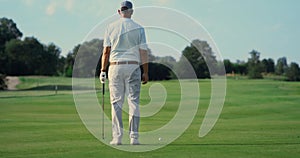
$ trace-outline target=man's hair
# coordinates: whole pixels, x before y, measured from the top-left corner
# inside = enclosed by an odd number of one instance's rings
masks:
[[[124,6],[125,7],[121,7],[121,9],[119,10],[124,11],[128,10],[128,7]]]
[[[130,9],[126,7],[123,7],[119,10],[123,13],[121,14],[132,14],[133,12],[132,13],[133,9]],[[126,9],[125,10],[125,8],[126,8]]]

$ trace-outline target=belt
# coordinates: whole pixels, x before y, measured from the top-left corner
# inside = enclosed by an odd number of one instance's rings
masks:
[[[136,61],[120,61],[118,62],[110,62],[110,65],[120,65],[129,64],[133,64],[137,65],[140,63]]]

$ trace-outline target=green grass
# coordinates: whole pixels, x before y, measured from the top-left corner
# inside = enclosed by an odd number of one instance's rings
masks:
[[[203,138],[198,138],[198,131],[210,99],[210,80],[199,80],[201,95],[199,108],[195,119],[185,133],[174,142],[163,148],[154,151],[143,153],[131,153],[117,150],[105,145],[91,135],[80,120],[75,107],[71,91],[66,88],[56,94],[50,87],[55,84],[67,87],[71,87],[71,79],[51,77],[21,77],[22,82],[18,87],[23,91],[12,91],[0,92],[0,157],[65,157],[142,157],[198,157],[220,157],[224,158],[241,157],[268,157],[272,158],[293,157],[300,157],[300,83],[269,80],[249,80],[245,79],[239,80],[231,79],[227,80],[227,90],[226,101],[220,118],[211,132]],[[157,114],[150,118],[141,118],[141,131],[158,128],[166,123],[176,111],[180,100],[176,81],[165,81],[159,83],[163,84],[170,95],[167,101],[167,105]],[[150,85],[157,82],[151,82],[142,88],[142,105],[150,101],[147,91]],[[110,108],[106,108],[106,113],[110,116]],[[108,106],[108,96],[106,100]]]

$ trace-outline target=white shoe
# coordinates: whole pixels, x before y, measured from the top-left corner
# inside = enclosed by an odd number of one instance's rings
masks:
[[[134,138],[131,138],[130,143],[132,145],[140,145],[140,141],[139,143],[138,139]]]
[[[112,142],[111,140],[110,145],[122,145],[121,140],[122,139],[112,139]]]

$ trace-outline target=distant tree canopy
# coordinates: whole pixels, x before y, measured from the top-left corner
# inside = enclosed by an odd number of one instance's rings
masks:
[[[275,64],[273,59],[269,58],[270,59],[263,59],[261,63],[262,65],[262,71],[265,73],[274,73],[275,71]]]
[[[75,58],[80,47],[80,43],[79,45],[77,45],[73,48],[72,52],[69,52],[66,57],[64,61],[65,61],[64,64],[63,68],[64,76],[68,77],[72,77],[73,70],[73,66],[75,61]]]
[[[229,59],[226,59],[223,61],[226,72],[227,73],[235,74],[239,74],[243,75],[247,74],[247,66],[248,64],[244,62],[237,61],[236,63],[232,63]]]
[[[93,39],[93,40],[85,42],[79,45],[75,46],[72,53],[67,55],[67,62],[65,67],[68,68],[73,68],[73,77],[90,77],[99,76],[100,72],[100,59],[103,48],[102,46],[103,40],[95,39]],[[69,64],[74,64],[75,61],[75,66]],[[74,59],[69,59],[69,58],[73,58]]]
[[[226,59],[223,61],[226,72],[226,73],[230,73],[234,72],[233,65],[230,61],[229,59]]]
[[[5,18],[0,18],[0,73],[6,73],[6,71],[8,67],[7,63],[8,57],[7,53],[5,51],[5,46],[6,42],[7,42],[13,39],[20,39],[22,36],[22,34],[13,21],[14,20],[8,19],[4,17]]]
[[[292,62],[290,66],[291,67],[288,67],[286,71],[286,75],[284,76],[286,76],[288,81],[300,81],[300,69],[298,64],[293,62]]]
[[[0,55],[1,53],[0,62],[0,73],[10,75],[58,75],[58,70],[59,62],[64,62],[59,60],[60,55],[61,51],[57,46],[53,44],[45,45],[39,42],[36,38],[32,37],[27,37],[23,40],[21,40],[22,34],[19,30],[16,25],[12,20],[5,18],[0,18]]]
[[[154,63],[149,63],[149,80],[155,81],[156,80],[168,80],[172,78],[171,75],[171,69],[165,65],[164,64]]]
[[[149,79],[152,80],[164,80],[175,79],[176,77],[174,74],[173,70],[175,65],[176,65],[176,61],[173,57],[169,56],[164,56],[166,57],[156,57],[152,58],[149,64]],[[151,52],[151,50],[149,50],[149,56],[153,56]]]
[[[41,44],[38,40],[33,37],[26,37],[23,41],[18,39],[14,39],[6,42],[5,48],[5,52],[7,56],[5,74],[10,75],[57,75],[58,64],[58,60],[60,53],[60,49],[53,44],[48,45],[48,46]]]
[[[6,76],[2,74],[0,74],[0,90],[6,90],[7,89],[6,80],[5,81]]]
[[[99,39],[95,39],[76,45],[65,57],[61,55],[61,51],[59,47],[52,43],[48,44],[44,44],[34,37],[26,37],[21,39],[23,34],[18,28],[16,24],[13,20],[5,18],[0,18],[0,74],[9,75],[58,75],[70,77],[92,77],[99,76],[100,64],[103,47],[102,48],[103,41]],[[208,42],[196,39],[183,50],[178,62],[172,56],[160,57],[154,56],[149,48],[149,80],[165,80],[179,78],[209,78],[213,75],[222,75],[221,70],[225,66],[226,73],[245,75],[252,79],[256,79],[263,78],[263,75],[272,74],[283,76],[289,81],[300,81],[299,64],[292,62],[289,66],[286,57],[279,58],[276,64],[272,58],[260,60],[260,52],[253,50],[249,53],[250,57],[247,62],[239,61],[233,63],[228,59],[221,61],[217,61],[216,57]],[[2,79],[1,84],[5,83]],[[75,68],[73,63],[76,63]]]
[[[197,40],[193,40],[190,46],[188,46],[183,50],[182,55],[177,66],[177,71],[181,77],[186,78],[191,78],[193,73],[195,73],[197,78],[210,78],[210,72],[208,66],[208,65],[215,68],[216,64],[217,66],[217,61],[211,48],[207,42],[205,41]],[[193,70],[189,69],[188,70],[186,66],[190,64],[192,66]]]
[[[275,73],[278,75],[284,75],[288,67],[287,61],[286,57],[282,57],[277,60],[277,64],[275,69]]]
[[[249,53],[251,56],[252,57],[248,59],[248,77],[251,79],[259,79],[263,78],[262,73],[261,75],[262,71],[262,68],[261,63],[259,59],[260,57],[260,53],[257,51],[253,50]]]
[[[16,23],[14,23],[14,21],[10,19],[8,19],[4,17],[5,18],[0,18],[0,46],[4,46],[6,42],[11,40],[12,39],[17,39],[22,37],[22,33],[20,31],[17,27]]]

